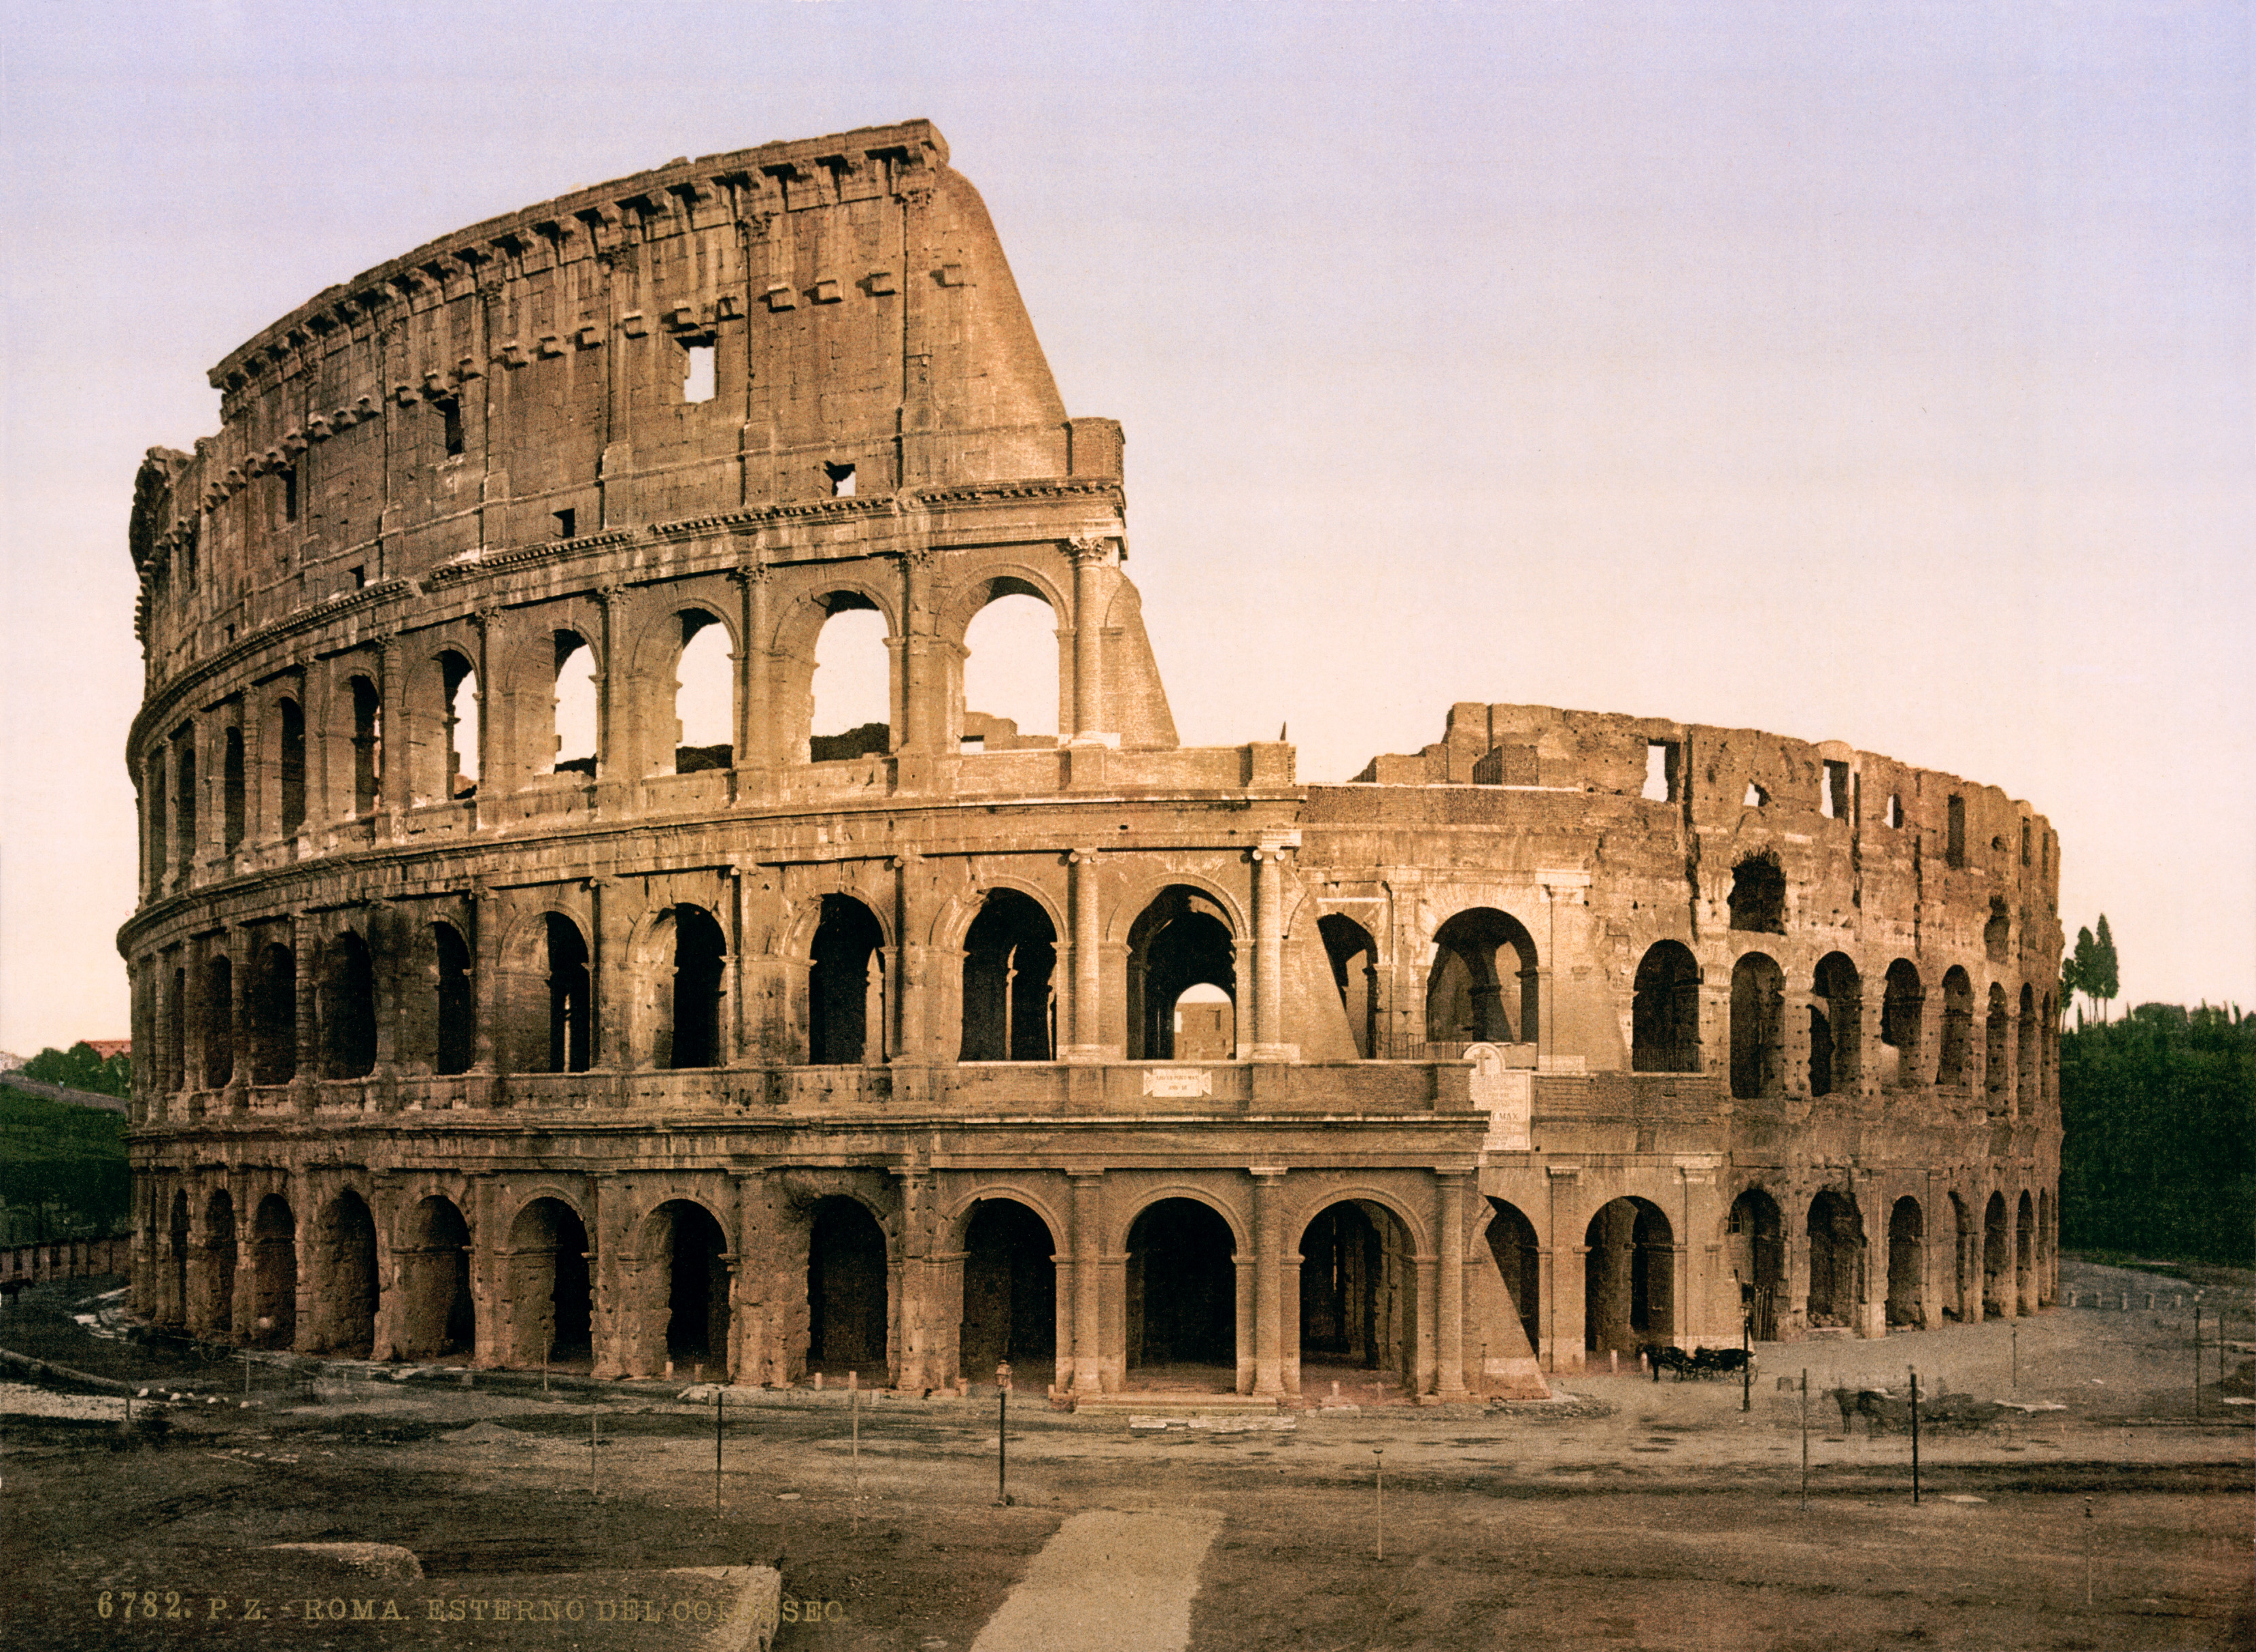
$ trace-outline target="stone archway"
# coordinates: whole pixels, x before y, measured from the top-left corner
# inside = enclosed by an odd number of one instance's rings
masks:
[[[1592,1217],[1585,1234],[1585,1352],[1597,1353],[1635,1352],[1644,1343],[1672,1343],[1674,1337],[1674,1245],[1670,1223],[1659,1206],[1643,1198],[1626,1197],[1610,1201]]]
[[[255,1345],[268,1348],[291,1348],[295,1339],[298,1267],[295,1219],[288,1202],[278,1194],[268,1194],[255,1209],[251,1230],[253,1301],[251,1304],[250,1340]]]
[[[835,1194],[818,1200],[811,1212],[807,1270],[809,1329],[807,1369],[842,1380],[852,1372],[877,1378],[872,1386],[890,1386],[890,1290],[888,1245],[884,1231],[871,1212],[856,1198]]]
[[[508,1359],[520,1367],[544,1365],[570,1369],[592,1365],[592,1256],[585,1225],[571,1205],[554,1197],[541,1197],[528,1203],[512,1223],[508,1246],[508,1323],[502,1336]]]
[[[1016,1379],[1031,1380],[1039,1370],[1054,1366],[1058,1350],[1056,1263],[1057,1245],[1045,1220],[1029,1206],[1005,1196],[981,1199],[973,1208],[965,1226],[959,1374],[974,1381],[991,1380],[998,1366],[1009,1364]]]
[[[1227,1221],[1211,1207],[1194,1198],[1162,1198],[1139,1212],[1128,1232],[1126,1278],[1126,1352],[1132,1386],[1229,1390],[1235,1387],[1237,1373],[1237,1288],[1234,1237]]]
[[[412,1360],[470,1354],[476,1347],[476,1309],[470,1284],[470,1234],[462,1211],[450,1198],[435,1194],[419,1200],[403,1223],[403,1243],[395,1252],[395,1275],[401,1309],[394,1333],[394,1357]]]
[[[1886,1302],[1886,1324],[1891,1327],[1924,1328],[1928,1322],[1925,1284],[1924,1215],[1917,1200],[1907,1196],[1896,1200],[1889,1218],[1887,1292]]]
[[[1417,1331],[1416,1247],[1398,1216],[1373,1200],[1349,1199],[1329,1205],[1309,1220],[1300,1239],[1299,1344],[1303,1384],[1344,1380],[1336,1373],[1385,1373],[1383,1381],[1407,1392],[1414,1390]]]

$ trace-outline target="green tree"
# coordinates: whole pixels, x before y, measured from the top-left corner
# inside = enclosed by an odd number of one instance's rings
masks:
[[[82,1041],[62,1051],[47,1046],[24,1065],[23,1075],[26,1079],[123,1098],[130,1094],[130,1058],[122,1054],[105,1060],[88,1043]]]
[[[2068,950],[2063,954],[2060,971],[2059,1012],[2064,1024],[2073,1005],[2074,995],[2082,989],[2082,975],[2077,957],[2075,950]]]
[[[2119,992],[2119,968],[2118,957],[2106,915],[2103,913],[2098,919],[2095,946],[2098,973],[2095,985],[2096,996],[2110,1007]]]
[[[2099,968],[2097,946],[2090,927],[2079,928],[2075,945],[2066,969],[2074,976],[2076,990],[2081,991],[2093,1006],[2096,1013],[2097,1000],[2095,985]]]

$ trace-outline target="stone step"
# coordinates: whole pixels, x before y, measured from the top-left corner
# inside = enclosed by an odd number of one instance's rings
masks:
[[[1077,1414],[1096,1415],[1127,1415],[1178,1416],[1195,1415],[1275,1414],[1281,1408],[1276,1398],[1238,1394],[1139,1390],[1076,1397],[1074,1408]]]

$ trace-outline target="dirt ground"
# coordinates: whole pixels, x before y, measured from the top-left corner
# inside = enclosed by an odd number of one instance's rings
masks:
[[[998,1504],[996,1397],[866,1396],[855,1412],[836,1390],[741,1397],[724,1412],[717,1514],[713,1410],[648,1385],[578,1383],[542,1396],[536,1379],[376,1368],[354,1377],[254,1361],[254,1405],[242,1406],[243,1365],[99,1338],[77,1319],[102,1285],[40,1288],[0,1316],[0,1347],[197,1398],[137,1408],[128,1437],[120,1400],[0,1401],[0,1638],[8,1648],[697,1647],[706,1631],[671,1620],[700,1587],[679,1569],[779,1561],[789,1599],[818,1605],[782,1627],[779,1648],[941,1652],[967,1648],[1061,1521],[1082,1509],[1213,1509],[1223,1517],[1191,1609],[1193,1648],[2213,1648],[2256,1646],[2256,1443],[2242,1350],[2216,1345],[2215,1310],[2225,1303],[2227,1342],[2250,1343],[2256,1277],[2214,1273],[2188,1280],[2069,1264],[2062,1284],[2086,1304],[2022,1321],[1888,1337],[1761,1345],[1752,1384],[1569,1376],[1550,1406],[1363,1408],[1137,1432],[1125,1415],[1069,1416],[1017,1395],[1009,1415],[1009,1507]],[[1822,1390],[1844,1384],[1905,1389],[1915,1366],[1922,1388],[2030,1405],[1976,1431],[1922,1433],[1919,1504],[1914,1506],[1908,1435],[1850,1425]],[[396,1544],[413,1552],[422,1577],[379,1577],[278,1543]],[[2196,1423],[2190,1293],[2204,1310],[2201,1419]],[[1807,1504],[1800,1376],[1809,1371]]]

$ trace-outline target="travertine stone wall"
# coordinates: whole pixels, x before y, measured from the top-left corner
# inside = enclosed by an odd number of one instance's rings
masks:
[[[1301,784],[1288,745],[1181,748],[1130,581],[1119,427],[1066,414],[982,206],[930,125],[916,122],[669,165],[450,235],[320,295],[220,364],[221,430],[188,454],[152,451],[137,483],[132,532],[149,683],[126,752],[141,797],[143,903],[119,938],[134,980],[139,1310],[212,1334],[325,1351],[643,1374],[687,1363],[770,1383],[839,1374],[929,1388],[1004,1350],[1020,1385],[1089,1393],[1149,1380],[1148,1323],[1237,1351],[1205,1380],[1289,1399],[1310,1361],[1362,1360],[1427,1399],[1526,1391],[1612,1347],[1779,1335],[2034,1310],[2049,1295],[2056,1181],[2057,844],[2045,820],[1998,792],[1837,745],[1541,707],[1457,705],[1442,742],[1336,786]],[[1019,595],[1055,613],[1059,736],[1032,736],[965,698],[966,633],[989,603]],[[815,642],[831,617],[864,610],[884,622],[891,695],[876,735],[814,726]],[[694,638],[727,639],[729,740],[687,745],[678,685]],[[1147,1257],[1181,1257],[1214,1287],[1211,1326],[1153,1313]],[[559,751],[566,657],[593,661],[593,755]],[[1202,983],[1229,999],[1196,1032],[1229,1059],[1174,1059],[1175,995]]]

